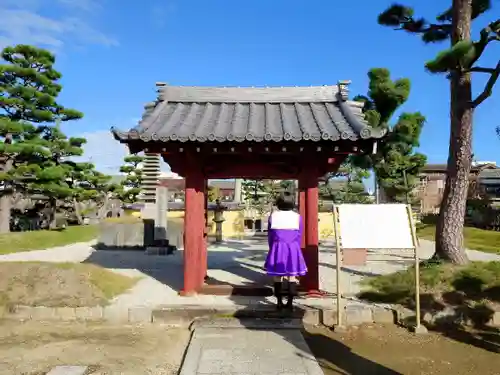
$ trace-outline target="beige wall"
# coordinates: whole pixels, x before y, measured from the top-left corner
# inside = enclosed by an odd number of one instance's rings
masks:
[[[244,216],[243,211],[228,211],[224,213],[225,220],[222,225],[223,237],[233,237],[240,238],[244,237]],[[318,228],[320,239],[330,238],[334,237],[333,228],[333,214],[328,212],[320,212],[319,217]],[[184,211],[168,211],[168,218],[175,220],[183,220],[184,216]],[[212,221],[213,217],[213,212],[209,212],[210,234],[215,234],[215,223]],[[135,212],[131,215],[138,217],[140,216],[140,212]]]

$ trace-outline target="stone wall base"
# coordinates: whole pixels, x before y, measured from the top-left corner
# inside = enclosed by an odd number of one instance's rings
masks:
[[[0,306],[0,319],[20,321],[85,321],[104,322],[114,324],[157,324],[182,327],[190,327],[195,321],[225,318],[248,319],[257,319],[264,320],[268,319],[283,320],[292,319],[310,325],[321,325],[333,327],[337,324],[337,311],[333,308],[298,308],[290,313],[276,311],[275,306],[271,305],[264,305],[256,307],[240,306],[229,306],[213,307],[180,305],[157,308],[142,306],[125,309],[109,306],[81,307],[44,307],[18,306],[10,307]],[[345,325],[354,326],[369,323],[410,325],[415,323],[415,312],[402,308],[386,308],[364,305],[357,306],[347,306],[344,317]],[[429,323],[435,323],[436,319],[442,319],[442,312],[437,314],[425,313],[423,321]],[[494,313],[488,325],[500,327],[500,311]]]

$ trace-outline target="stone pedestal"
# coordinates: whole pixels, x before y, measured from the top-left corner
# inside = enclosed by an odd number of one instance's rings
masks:
[[[168,204],[168,188],[162,186],[158,186],[156,190],[156,196],[155,219],[155,240],[160,241],[167,240],[167,226]]]

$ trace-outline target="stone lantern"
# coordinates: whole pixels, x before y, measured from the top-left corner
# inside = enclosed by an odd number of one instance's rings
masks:
[[[226,207],[221,204],[220,199],[216,199],[216,205],[214,209],[214,215],[213,222],[215,222],[216,226],[216,243],[221,243],[222,241],[222,223],[226,220],[223,216],[223,214],[226,209]]]

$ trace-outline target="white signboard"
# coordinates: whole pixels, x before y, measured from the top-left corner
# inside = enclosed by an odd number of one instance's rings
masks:
[[[339,225],[342,248],[347,249],[410,249],[414,248],[407,206],[403,204],[342,204],[337,206],[338,211]]]

